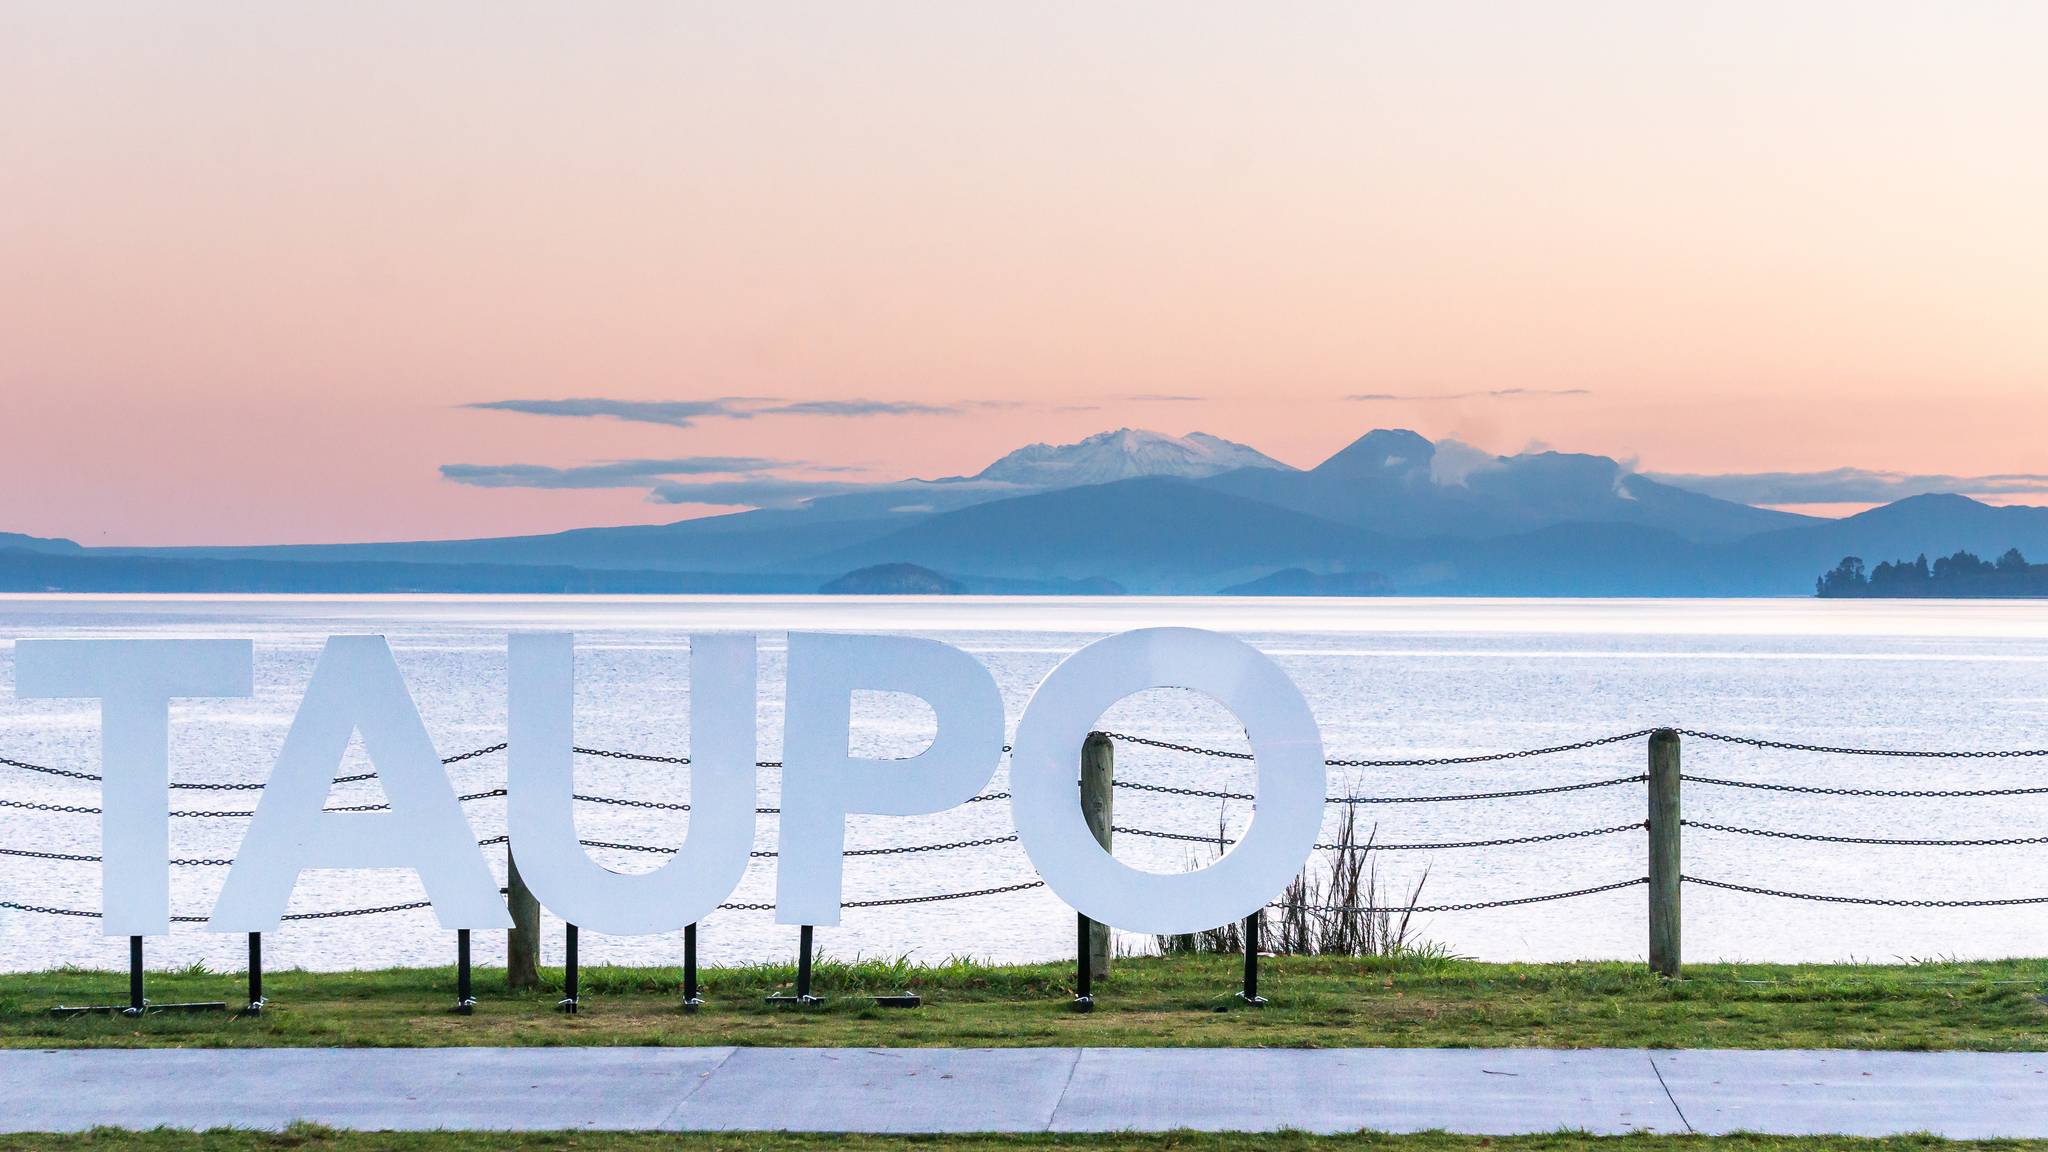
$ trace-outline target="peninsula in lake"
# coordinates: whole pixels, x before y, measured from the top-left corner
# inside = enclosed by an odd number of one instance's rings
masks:
[[[2048,565],[2032,565],[2019,549],[2010,549],[1992,562],[1966,550],[1929,562],[1924,552],[1912,560],[1883,561],[1867,572],[1862,557],[1847,557],[1816,581],[1816,596],[1827,598],[2048,598]]]

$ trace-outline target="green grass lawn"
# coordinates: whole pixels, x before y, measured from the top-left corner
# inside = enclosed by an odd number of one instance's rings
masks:
[[[1098,1009],[1085,1015],[1068,1011],[1073,972],[1066,965],[819,963],[814,990],[830,999],[821,1008],[768,1008],[761,998],[788,989],[794,973],[784,965],[706,971],[704,1011],[679,1012],[677,969],[588,968],[582,973],[582,1014],[559,1014],[560,970],[544,972],[540,991],[508,993],[501,970],[477,969],[475,1015],[455,1016],[452,968],[341,973],[274,972],[265,981],[274,1007],[259,1017],[212,1014],[52,1018],[51,1005],[125,1002],[125,973],[74,970],[0,976],[0,1046],[885,1045],[1447,1046],[1830,1047],[1888,1049],[2040,1050],[2048,1045],[2048,960],[1892,965],[1698,965],[1681,981],[1661,981],[1634,963],[1492,964],[1429,957],[1395,962],[1287,956],[1262,962],[1262,991],[1273,1002],[1258,1010],[1233,1003],[1240,961],[1230,956],[1123,959],[1097,988]],[[240,1000],[239,974],[150,973],[152,1001]],[[881,1009],[860,999],[861,994],[906,990],[927,998],[921,1009]]]
[[[1458,1152],[1768,1152],[1964,1152],[2045,1148],[2048,1141],[1945,1141],[1924,1137],[1877,1139],[1738,1136],[1712,1138],[1652,1136],[1594,1137],[1568,1133],[1527,1137],[1484,1137],[1431,1133],[1398,1136],[1369,1133],[1324,1137],[1287,1133],[1264,1135],[1177,1133],[1148,1135],[898,1136],[836,1136],[770,1134],[544,1133],[352,1133],[299,1125],[280,1134],[220,1130],[198,1133],[103,1130],[71,1136],[0,1136],[0,1149],[129,1152],[264,1152],[294,1148],[310,1152],[497,1152],[503,1148],[601,1152],[798,1152],[827,1147],[844,1152],[921,1152],[935,1148],[968,1152],[1029,1152],[1040,1149],[1083,1149],[1099,1152]]]

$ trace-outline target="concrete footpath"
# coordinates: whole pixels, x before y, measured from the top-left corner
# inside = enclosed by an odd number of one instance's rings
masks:
[[[1498,1049],[1163,1049],[443,1048],[421,1049],[66,1050],[0,1051],[0,1131],[69,1131],[95,1126],[276,1129],[298,1119],[351,1129],[619,1130],[774,1130],[932,1133],[1302,1129],[1316,1132],[1445,1130],[1483,1134],[1541,1133],[1555,1130],[1878,1135],[1922,1131],[1953,1137],[2048,1137],[2048,1054]]]

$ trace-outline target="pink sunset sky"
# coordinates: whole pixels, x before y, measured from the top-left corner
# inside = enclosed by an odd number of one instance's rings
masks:
[[[1995,498],[2048,504],[2048,67],[2048,5],[1981,3],[894,3],[11,3],[0,14],[0,527],[94,544],[253,543],[495,535],[731,511],[649,499],[649,487],[485,487],[448,478],[442,467],[670,461],[675,478],[888,479],[972,472],[1017,445],[1129,426],[1219,434],[1308,466],[1372,427],[1407,427],[1509,453],[1537,444],[1617,456],[1657,473],[1801,473],[1841,467],[1957,477]],[[543,415],[473,405],[574,399],[593,415]]]

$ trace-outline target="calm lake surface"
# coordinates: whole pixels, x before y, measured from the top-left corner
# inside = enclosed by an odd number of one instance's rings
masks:
[[[2048,603],[1941,602],[1084,599],[61,597],[0,597],[0,757],[90,772],[99,768],[97,705],[14,698],[13,641],[25,637],[254,637],[257,696],[173,706],[172,777],[185,780],[256,781],[267,776],[325,636],[386,634],[442,756],[503,740],[506,633],[566,629],[578,635],[577,743],[644,753],[687,754],[687,638],[692,631],[738,629],[760,634],[760,759],[779,759],[785,632],[797,629],[923,634],[966,648],[995,672],[1013,727],[1034,685],[1064,656],[1102,634],[1170,624],[1230,632],[1277,659],[1312,703],[1330,757],[1379,759],[1465,755],[1560,744],[1663,724],[1795,742],[1914,749],[2048,748]],[[1687,959],[1841,960],[2048,955],[2048,918],[2039,907],[1933,910],[1802,902],[1687,886],[1684,904]],[[1687,874],[1764,887],[1869,897],[1976,899],[2048,895],[2048,847],[1967,849],[1845,845],[1687,830]],[[1685,788],[1685,816],[1706,823],[1863,837],[2011,838],[2048,836],[2048,795],[1918,800],[1832,797],[1695,785]],[[1044,888],[962,901],[854,910],[817,936],[826,953],[1033,960],[1071,956],[1072,915]],[[1637,831],[1509,847],[1380,853],[1383,881],[1400,896],[1420,882],[1422,904],[1492,900],[1586,887],[1644,875],[1644,835]],[[1643,887],[1567,901],[1419,917],[1423,937],[1487,959],[1641,958],[1645,952]],[[1830,787],[1967,789],[2048,786],[2048,759],[1912,760],[1769,751],[1689,739],[1688,774]],[[1640,784],[1489,802],[1369,805],[1360,815],[1382,843],[1413,844],[1544,834],[1640,822],[1645,806]],[[1568,754],[1481,764],[1331,771],[1332,792],[1384,796],[1509,790],[1640,773],[1646,748],[1641,740]],[[419,911],[292,924],[264,941],[268,964],[322,969],[453,962],[453,936]],[[890,898],[1000,886],[1034,878],[1021,848],[1011,844],[847,860],[846,899]],[[125,945],[87,920],[0,911],[0,969],[125,964]],[[1127,699],[1104,716],[1103,727],[1223,750],[1248,747],[1229,715],[1207,698],[1163,689]],[[920,818],[853,817],[848,848],[910,846],[1009,835],[1009,806],[996,801]],[[1187,834],[1242,833],[1251,806],[1124,789],[1114,797],[1118,825]],[[0,900],[96,910],[98,865],[0,855]],[[1248,792],[1253,772],[1244,762],[1120,745],[1119,780]],[[294,912],[360,907],[422,898],[411,872],[307,872],[293,897]],[[796,935],[765,912],[728,911],[706,920],[699,941],[707,964],[789,957]],[[578,792],[669,802],[688,800],[688,769],[579,756]],[[864,755],[914,754],[930,734],[923,706],[880,694],[857,701],[853,748]],[[0,849],[96,854],[96,817],[0,808]],[[688,830],[688,813],[580,803],[583,836],[624,843],[673,846]],[[237,971],[244,941],[184,925],[150,946],[151,966],[198,962]],[[585,963],[678,963],[681,936],[583,937]],[[98,786],[0,767],[0,798],[95,806]],[[1207,845],[1120,834],[1117,857],[1156,871],[1180,871],[1211,857]],[[232,856],[245,820],[174,819],[174,856]],[[225,870],[182,866],[172,874],[175,913],[207,913]],[[450,767],[463,793],[502,786],[505,759],[493,754]],[[250,794],[179,791],[173,809],[247,809]],[[761,859],[732,899],[772,902],[774,861]],[[465,806],[479,839],[504,832],[502,799]],[[593,849],[616,870],[650,870],[662,856]],[[337,787],[336,804],[381,799],[370,782]],[[761,816],[757,849],[775,849],[774,816]],[[760,803],[774,805],[780,780],[761,771]],[[480,935],[479,958],[503,955],[497,934]],[[558,958],[562,934],[550,919],[549,954]],[[342,771],[369,770],[355,748]],[[484,850],[502,877],[503,848]]]

